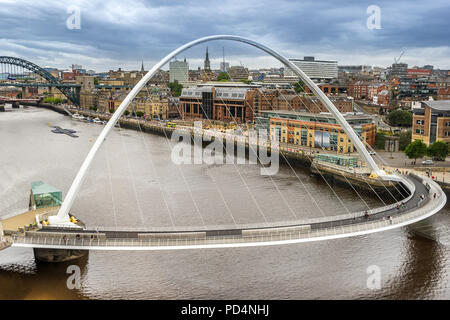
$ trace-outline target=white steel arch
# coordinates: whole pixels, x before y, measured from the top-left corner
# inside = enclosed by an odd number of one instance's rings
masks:
[[[217,40],[230,40],[245,43],[255,47],[269,54],[288,67],[298,76],[302,79],[336,119],[348,136],[366,163],[371,169],[373,173],[386,180],[390,180],[403,181],[400,177],[389,175],[379,168],[368,152],[356,133],[342,115],[328,98],[310,78],[300,69],[286,58],[269,48],[252,40],[233,35],[214,35],[197,39],[186,44],[171,52],[154,66],[136,85],[130,92],[122,102],[102,131],[89,152],[77,174],[62,204],[57,216],[48,217],[51,225],[70,225],[69,218],[69,212],[83,182],[90,166],[95,156],[106,137],[134,98],[159,69],[173,58],[189,48],[202,43]]]

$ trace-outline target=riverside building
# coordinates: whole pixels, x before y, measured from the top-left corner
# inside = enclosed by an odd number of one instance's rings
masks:
[[[413,110],[414,114],[413,115],[412,140],[420,140],[429,145],[436,141],[450,142],[450,100],[439,100],[435,101],[421,101],[421,108],[417,108]]]
[[[277,139],[281,143],[286,143],[313,148],[319,148],[325,150],[335,151],[342,154],[354,152],[356,150],[345,132],[330,113],[314,113],[279,110],[275,111],[261,111],[260,116],[257,122],[259,128],[268,128],[272,140]],[[344,117],[361,138],[365,142],[372,147],[374,146],[376,129],[372,117],[353,113],[345,113]]]

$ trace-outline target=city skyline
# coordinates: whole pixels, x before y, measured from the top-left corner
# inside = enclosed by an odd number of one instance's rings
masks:
[[[322,60],[337,60],[340,65],[365,65],[387,67],[405,50],[401,61],[413,66],[430,64],[441,69],[450,69],[450,63],[447,58],[450,52],[447,33],[448,25],[445,14],[450,6],[444,1],[430,1],[426,8],[403,1],[392,2],[382,1],[377,3],[380,9],[381,29],[369,29],[366,24],[368,18],[367,9],[372,3],[368,1],[352,1],[332,9],[328,0],[319,3],[308,1],[301,2],[279,1],[275,4],[263,1],[242,3],[231,0],[206,5],[187,1],[166,4],[155,1],[133,1],[125,6],[118,2],[109,2],[107,6],[98,2],[76,1],[48,1],[44,4],[27,1],[17,1],[2,0],[0,11],[2,30],[8,31],[0,37],[2,55],[19,56],[41,65],[66,69],[73,63],[101,72],[112,69],[139,70],[143,59],[147,69],[158,60],[177,47],[197,37],[213,34],[235,34],[257,40],[279,51],[289,58],[300,58],[313,55]],[[226,42],[217,42],[210,45],[211,67],[217,70],[222,59],[222,47],[225,46],[226,60],[232,65],[242,64],[251,69],[260,68],[281,67],[271,58],[255,50]],[[195,69],[203,64],[204,46],[188,51],[186,56],[191,68]],[[80,29],[69,29],[66,25],[71,5],[80,8]],[[208,9],[210,5],[214,7],[215,15]],[[270,16],[264,9],[271,6]]]

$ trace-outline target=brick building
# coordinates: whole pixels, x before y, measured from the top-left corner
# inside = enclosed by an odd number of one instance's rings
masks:
[[[436,141],[450,142],[450,100],[439,100],[437,101],[422,101],[421,104],[422,108],[414,109],[413,119],[412,136],[412,140],[421,140],[428,145]]]
[[[263,111],[261,114],[268,124],[268,129],[272,139],[277,139],[282,143],[289,143],[312,148],[320,148],[326,150],[335,151],[338,153],[347,153],[354,152],[355,148],[342,128],[337,122],[335,118],[327,114],[303,113],[299,113],[292,111]],[[343,116],[366,143],[373,147],[375,143],[375,124],[370,116],[347,114]]]

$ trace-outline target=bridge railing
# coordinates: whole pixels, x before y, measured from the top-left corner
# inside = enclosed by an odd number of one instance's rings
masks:
[[[78,235],[72,233],[69,238],[66,233],[60,233],[59,237],[54,235],[50,236],[45,232],[36,232],[28,233],[24,236],[17,236],[13,238],[14,243],[38,247],[91,249],[112,248],[131,248],[183,247],[208,246],[232,244],[236,245],[263,242],[270,242],[320,238],[332,238],[343,234],[352,235],[371,230],[384,228],[417,220],[431,214],[445,204],[446,196],[436,183],[428,179],[424,179],[424,183],[429,184],[430,192],[415,210],[390,216],[389,218],[372,220],[370,217],[362,222],[345,225],[341,225],[336,222],[325,228],[310,229],[305,226],[294,228],[290,227],[243,230],[241,235],[207,236],[206,232],[199,232],[183,238],[180,233],[171,235],[146,234],[146,237],[134,238],[120,238],[108,239],[103,233],[87,233]]]

